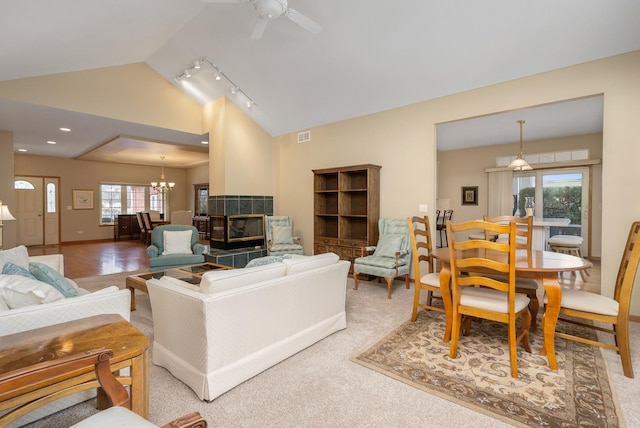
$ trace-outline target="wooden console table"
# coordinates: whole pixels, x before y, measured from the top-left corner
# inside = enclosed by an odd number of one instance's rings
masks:
[[[117,314],[105,314],[49,326],[0,337],[0,372],[3,373],[23,368],[41,362],[98,348],[110,348],[115,355],[110,360],[111,369],[115,372],[130,367],[130,376],[116,376],[119,382],[130,387],[131,410],[147,419],[149,411],[148,383],[149,339],[131,324]],[[51,396],[69,389],[80,391],[99,386],[93,366],[64,376],[58,376],[20,390],[0,391],[0,412],[42,398],[41,406],[53,401],[57,398]],[[102,409],[106,407],[106,397],[98,387],[98,408]],[[0,416],[0,426],[4,426],[5,422]]]

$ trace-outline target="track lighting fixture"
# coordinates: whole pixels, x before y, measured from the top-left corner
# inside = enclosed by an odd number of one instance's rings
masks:
[[[257,104],[249,96],[221,70],[219,66],[205,56],[194,61],[191,66],[187,68],[179,74],[175,76],[174,81],[176,85],[180,84],[184,79],[189,78],[194,70],[200,70],[208,65],[212,67],[215,71],[215,80],[218,81],[225,80],[231,84],[231,92],[234,96],[240,94],[246,98],[246,105],[249,109]]]

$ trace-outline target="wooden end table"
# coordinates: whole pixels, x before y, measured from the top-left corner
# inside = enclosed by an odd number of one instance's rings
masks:
[[[114,355],[110,360],[111,369],[115,372],[130,367],[129,376],[116,376],[119,382],[130,387],[131,410],[148,420],[149,410],[148,373],[150,341],[145,335],[117,314],[104,314],[40,328],[0,337],[0,372],[4,373],[26,367],[41,362],[98,348],[107,348],[112,350]],[[86,369],[54,377],[17,390],[0,390],[0,411],[8,409],[37,400],[41,400],[40,406],[61,397],[51,396],[69,389],[78,391],[99,387],[93,366]],[[107,407],[105,394],[98,388],[98,408],[103,409]],[[29,412],[25,410],[13,415],[12,420]],[[0,417],[0,427],[10,420],[4,420],[5,416]]]
[[[139,290],[148,294],[148,290],[146,284],[147,280],[154,278],[159,279],[164,276],[167,276],[179,279],[195,285],[199,285],[204,273],[215,270],[229,270],[234,268],[229,266],[208,262],[205,263],[179,267],[153,272],[143,273],[126,277],[126,288],[130,290],[131,294],[131,311],[135,311],[135,290]]]

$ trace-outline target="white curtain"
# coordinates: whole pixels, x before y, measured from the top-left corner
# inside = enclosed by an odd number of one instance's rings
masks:
[[[512,215],[513,209],[513,175],[511,170],[488,172],[488,216],[493,217],[501,215]]]

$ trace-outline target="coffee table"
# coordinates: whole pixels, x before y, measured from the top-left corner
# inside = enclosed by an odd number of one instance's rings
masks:
[[[153,278],[158,279],[164,276],[176,278],[194,285],[199,285],[203,274],[210,271],[217,270],[229,270],[234,268],[229,266],[209,262],[200,264],[178,267],[165,270],[138,274],[126,277],[126,288],[130,290],[131,294],[131,311],[135,311],[135,290],[139,290],[148,294],[148,290],[146,285],[146,281]]]

